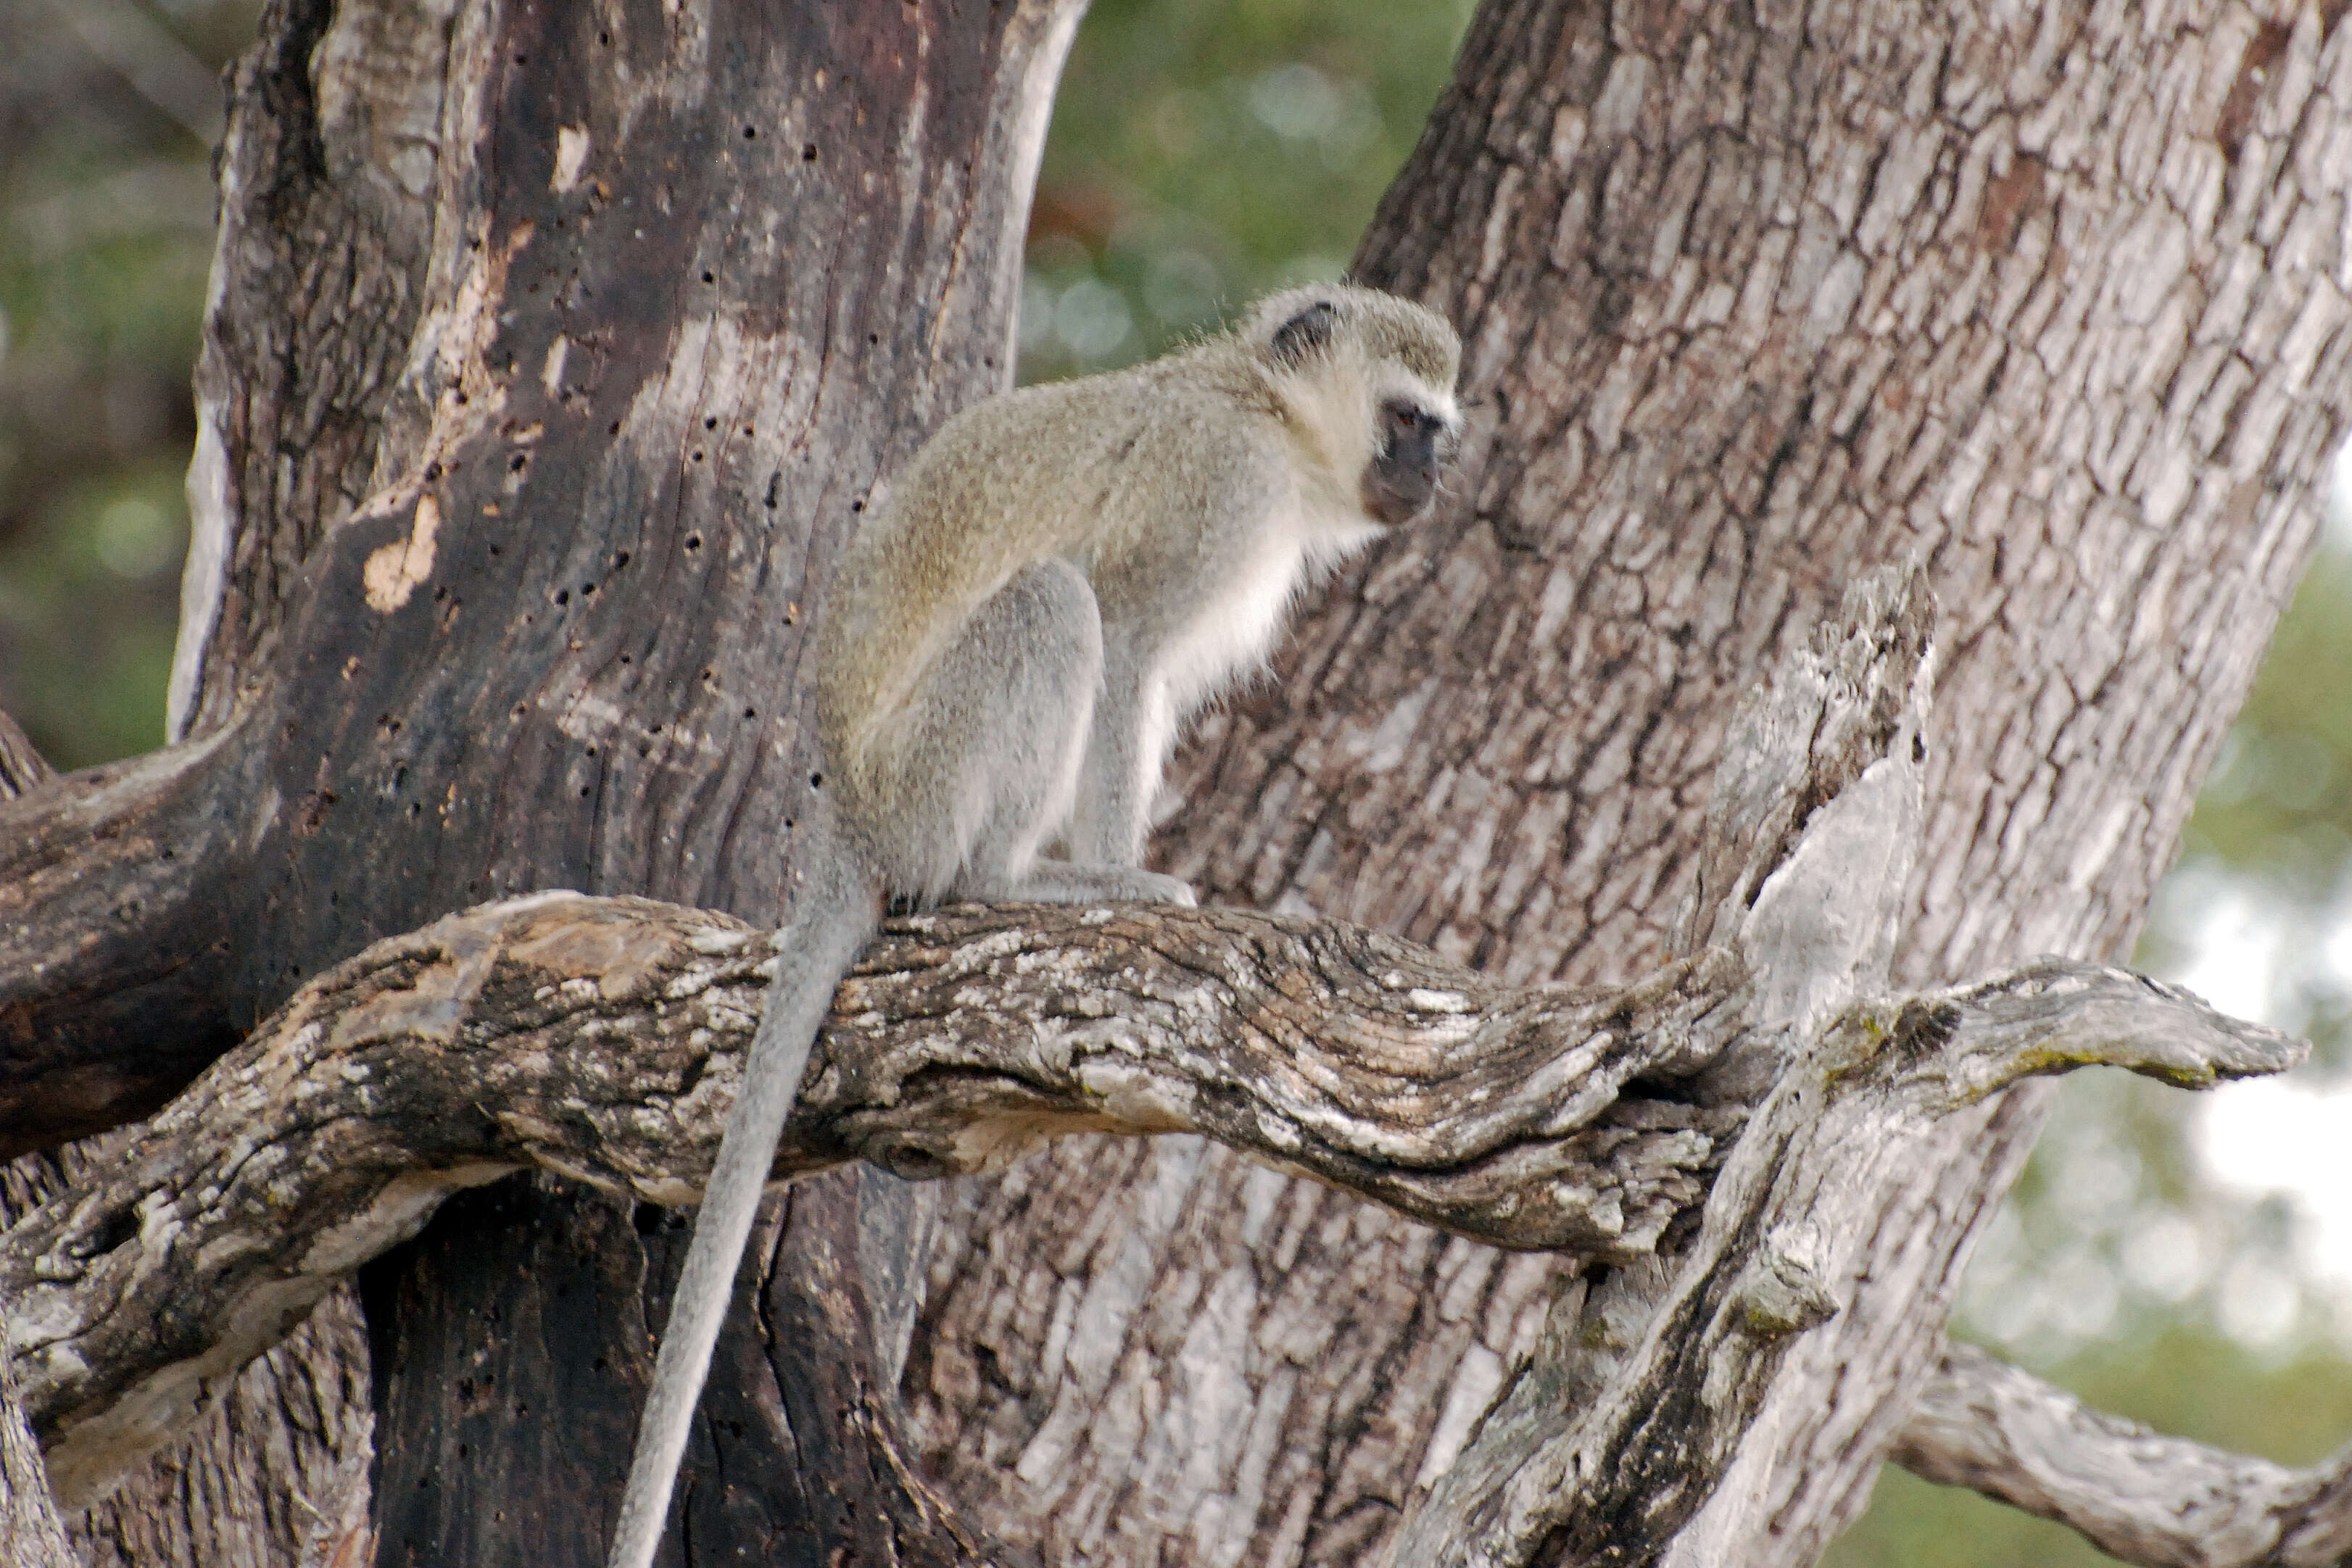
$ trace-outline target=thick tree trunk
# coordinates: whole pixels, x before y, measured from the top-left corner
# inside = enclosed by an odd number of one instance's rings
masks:
[[[1923,779],[1927,830],[1896,939],[1846,978],[1951,977],[2048,950],[2111,954],[2127,936],[2313,535],[2312,480],[2346,411],[2341,256],[2352,56],[2330,8],[2055,5],[2032,16],[1854,4],[1593,6],[1497,0],[1475,22],[1456,81],[1360,254],[1365,277],[1433,300],[1465,328],[1477,420],[1452,510],[1336,584],[1269,687],[1204,728],[1160,854],[1212,895],[1412,935],[1505,980],[1628,977],[1696,943],[1726,894],[1703,818],[1733,706],[1872,564],[1921,559],[1946,604],[1940,706],[1904,777]],[[812,751],[798,663],[824,575],[878,477],[951,408],[1002,382],[1027,181],[1076,1],[976,8],[380,6],[279,0],[236,82],[193,495],[198,524],[174,712],[191,747],[44,787],[0,840],[0,1017],[16,1025],[0,1092],[58,1114],[7,1129],[32,1143],[139,1113],[307,977],[467,904],[544,888],[643,894],[772,921]],[[1802,1197],[1823,1154],[1759,1051],[1703,1093],[1776,1129],[1661,1264],[1602,1271],[1442,1234],[1186,1138],[1068,1144],[1001,1179],[916,1188],[868,1169],[793,1187],[747,1277],[686,1478],[684,1560],[1350,1563],[1374,1558],[1409,1505],[1493,1522],[1538,1557],[1586,1550],[1543,1511],[1434,1482],[1457,1455],[1630,1453],[1622,1379],[1703,1343],[1643,1338],[1652,1307],[1752,1329],[1707,1427],[1732,1474],[1694,1461],[1643,1519],[1643,1552],[1747,1563],[1807,1561],[1853,1508],[1934,1360],[1952,1280],[2036,1124],[2030,1093],[1905,1127],[1909,1158],[1870,1165],[1827,1272],[1751,1280],[1726,1225]],[[536,1176],[474,1194],[366,1278],[380,1431],[374,1552],[382,1563],[593,1562],[679,1240],[673,1223]],[[144,1236],[103,1217],[37,1280],[98,1270]],[[1476,1419],[1518,1366],[1514,1389],[1615,1390],[1580,1436],[1574,1397]],[[492,1107],[459,1099],[452,1147],[491,1133]],[[1887,1034],[1932,1053],[1942,1013]]]
[[[1724,723],[1774,648],[1806,633],[1865,565],[1923,559],[1947,613],[1927,784],[1927,833],[1895,967],[1915,983],[2050,952],[2119,956],[2315,535],[2315,483],[2352,399],[2342,328],[2352,49],[2332,7],[2256,5],[1576,5],[1506,0],[1481,8],[1447,94],[1358,256],[1361,277],[1424,298],[1463,327],[1475,422],[1456,507],[1343,577],[1281,657],[1278,678],[1198,737],[1155,861],[1223,899],[1335,915],[1413,936],[1512,977],[1622,977],[1658,956],[1686,886]],[[979,1499],[989,1527],[1057,1561],[1352,1564],[1387,1535],[1415,1479],[1433,1477],[1534,1333],[1558,1271],[1433,1233],[1199,1145],[1071,1142],[998,1183],[961,1185],[946,1214],[908,1388],[928,1458]],[[1806,1563],[1853,1514],[1932,1360],[1969,1243],[2012,1178],[2040,1119],[2032,1091],[1943,1126],[1886,1192],[1834,1322],[1805,1341],[1811,1375],[1724,1491],[1754,1503],[1717,1562]]]
[[[195,523],[173,716],[195,747],[58,787],[31,831],[0,838],[0,962],[22,1051],[9,1061],[18,1148],[143,1113],[301,981],[371,941],[499,893],[554,886],[645,893],[773,920],[790,883],[791,825],[814,756],[799,660],[829,566],[880,476],[950,411],[1006,383],[1027,193],[1078,0],[977,7],[383,5],[278,0],[232,87],[218,268],[197,386],[202,434],[189,484]],[[484,1197],[369,1280],[378,1356],[380,1562],[589,1562],[602,1550],[606,1486],[623,1469],[657,1313],[640,1301],[673,1250],[664,1222],[645,1238],[605,1198],[547,1186]],[[872,1363],[869,1297],[856,1270],[906,1272],[908,1197],[896,1182],[842,1176],[794,1194],[790,1232],[885,1238],[853,1262],[810,1258],[765,1293],[774,1321],[813,1318],[765,1371],[771,1341],[739,1319],[713,1381],[746,1405],[710,1412],[684,1491],[697,1561],[847,1535],[900,1538],[902,1554],[957,1561],[953,1533],[889,1457],[890,1402]],[[830,1442],[808,1405],[848,1412],[861,1385],[877,1416]],[[457,1452],[514,1453],[508,1469],[442,1465]]]

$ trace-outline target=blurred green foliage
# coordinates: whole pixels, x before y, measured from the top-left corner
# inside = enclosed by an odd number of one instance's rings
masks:
[[[219,115],[218,70],[252,35],[257,0],[181,0],[145,8],[126,0],[17,0],[0,7],[0,701],[52,761],[68,768],[159,746],[187,519],[179,485],[194,434],[189,383],[214,237],[209,150]]]
[[[1214,325],[1259,293],[1288,284],[1338,278],[1381,194],[1414,143],[1445,81],[1454,47],[1472,9],[1467,0],[1405,0],[1350,5],[1327,0],[1097,0],[1079,31],[1062,82],[1033,211],[1021,325],[1024,380],[1051,379],[1126,364],[1159,353],[1181,334]]]
[[[218,97],[208,78],[249,37],[258,0],[16,0],[0,7],[0,698],[54,761],[76,767],[157,745],[186,522],[178,484],[194,435],[187,391],[212,246],[205,115]],[[1024,379],[1058,377],[1148,358],[1273,286],[1337,276],[1442,89],[1470,0],[1097,0],[1079,32],[1059,96],[1034,211],[1021,322]],[[2189,1143],[2191,1097],[2106,1074],[2070,1080],[2051,1133],[1971,1269],[1962,1329],[2109,1408],[2169,1431],[2301,1463],[2352,1437],[2351,1332],[2309,1271],[2309,1218],[2290,1202],[2219,1190]],[[2319,1039],[2319,1075],[2349,1071],[2352,882],[2352,551],[2338,542],[2305,582],[2189,830],[2182,866],[2158,901],[2140,961]],[[1866,1519],[1832,1554],[1836,1568],[2053,1568],[2107,1562],[2063,1529],[1890,1470]]]

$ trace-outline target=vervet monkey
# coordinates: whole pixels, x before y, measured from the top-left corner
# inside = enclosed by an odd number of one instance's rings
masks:
[[[803,879],[664,1334],[610,1560],[613,1568],[650,1568],[713,1344],[783,1124],[836,986],[877,928],[884,901],[1195,902],[1188,884],[1137,867],[1162,767],[1182,720],[1263,660],[1299,587],[1384,532],[1425,514],[1459,435],[1457,336],[1440,315],[1378,290],[1328,285],[1282,292],[1257,303],[1240,328],[1133,369],[1005,393],[955,416],[917,453],[849,549],[822,621],[815,678],[824,771],[799,857]]]

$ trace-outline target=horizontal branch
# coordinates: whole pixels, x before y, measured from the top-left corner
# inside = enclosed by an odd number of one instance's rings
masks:
[[[1970,1345],[1952,1343],[1888,1458],[1927,1480],[1971,1489],[2035,1515],[2069,1525],[2110,1556],[2142,1568],[2321,1568],[2352,1560],[2352,1448],[2319,1466],[2299,1470],[2151,1432],[2139,1425],[2085,1406],[2074,1396]]]
[[[1501,1245],[1635,1259],[1700,1198],[1743,1114],[1627,1089],[1661,1062],[1705,1064],[1736,1029],[1745,974],[1714,949],[1622,990],[1504,988],[1406,944],[1344,925],[1224,910],[956,909],[893,923],[844,986],[776,1160],[780,1177],[866,1157],[910,1178],[996,1168],[1059,1133],[1196,1131],[1446,1228]],[[484,906],[376,946],[316,979],[150,1124],[109,1174],[22,1221],[0,1244],[0,1281],[24,1391],[61,1498],[80,1501],[188,1420],[235,1370],[282,1335],[334,1281],[412,1233],[447,1194],[533,1164],[666,1205],[694,1202],[711,1163],[762,997],[772,939],[723,916],[645,901],[553,894]]]
[[[1641,1259],[1704,1197],[1748,1113],[1686,1103],[1668,1078],[1699,1072],[1740,1038],[1749,991],[1743,966],[1713,947],[1617,990],[1503,987],[1408,944],[1343,925],[1231,911],[1131,907],[957,909],[893,922],[845,983],[776,1158],[780,1178],[866,1158],[911,1178],[994,1169],[1058,1134],[1197,1132],[1464,1236],[1623,1262]],[[61,1499],[79,1504],[194,1417],[237,1369],[284,1334],[334,1282],[414,1232],[448,1194],[533,1164],[666,1206],[693,1203],[711,1165],[775,954],[772,936],[720,915],[637,899],[544,894],[481,907],[383,942],[317,978],[142,1129],[116,1162],[0,1237],[0,1281],[22,1391]],[[2180,1076],[2282,1066],[2294,1045],[2118,971],[2050,963],[1986,985],[1848,1015],[1823,1055],[1853,1087],[1908,1085],[1911,1114],[1932,1114],[2023,1075],[2102,1060]],[[2119,1006],[2138,1008],[2150,1051],[2135,1055]],[[1776,1139],[1798,1135],[1811,1111],[1790,1110]],[[1769,1290],[1741,1312],[1769,1321]]]

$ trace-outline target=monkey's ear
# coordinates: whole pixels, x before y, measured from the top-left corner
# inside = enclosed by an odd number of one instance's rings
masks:
[[[1320,299],[1292,317],[1275,331],[1268,343],[1270,358],[1286,368],[1297,369],[1328,349],[1333,338],[1336,312],[1332,303]]]

